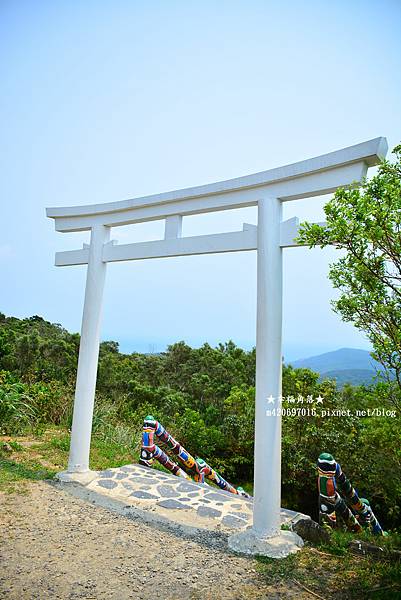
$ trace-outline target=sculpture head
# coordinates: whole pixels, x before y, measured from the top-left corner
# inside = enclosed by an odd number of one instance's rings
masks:
[[[155,419],[152,415],[149,415],[145,417],[143,425],[146,429],[146,427],[154,429],[156,426],[157,421]]]
[[[335,460],[331,454],[327,453],[321,453],[318,458],[317,465],[319,476],[334,477],[336,473],[337,464]]]

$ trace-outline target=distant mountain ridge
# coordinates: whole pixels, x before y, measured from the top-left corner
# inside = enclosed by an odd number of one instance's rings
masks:
[[[359,349],[347,348],[342,348],[337,350],[306,358],[290,362],[294,368],[307,368],[319,373],[321,379],[336,379],[339,386],[347,383],[358,385],[372,383],[374,377],[378,371],[383,371],[382,365],[373,359],[368,351]]]

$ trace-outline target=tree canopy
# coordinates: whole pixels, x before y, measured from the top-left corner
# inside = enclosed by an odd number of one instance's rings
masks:
[[[120,354],[117,343],[108,341],[101,343],[92,436],[105,447],[122,447],[125,456],[131,454],[133,462],[138,461],[143,418],[152,413],[192,454],[200,456],[234,483],[252,486],[254,450],[255,388],[255,349],[246,352],[231,341],[212,347],[207,344],[193,349],[183,341],[173,344],[160,354]],[[283,365],[283,408],[290,409],[283,417],[282,450],[282,505],[313,515],[316,508],[316,459],[323,450],[332,453],[362,494],[372,501],[378,515],[387,528],[401,523],[401,449],[399,443],[399,416],[358,418],[355,410],[389,408],[389,387],[385,383],[375,386],[346,386],[339,390],[333,380],[319,381],[319,373]],[[17,434],[33,431],[53,425],[67,429],[71,427],[73,399],[80,336],[37,316],[22,320],[0,315],[0,434]],[[315,399],[322,396],[325,413],[319,409],[313,416],[305,410],[317,407]],[[329,417],[332,411],[341,411],[342,417]],[[298,402],[299,397],[312,400],[306,404]],[[297,414],[295,409],[304,409],[304,414]]]
[[[365,333],[373,345],[373,357],[384,366],[390,379],[395,376],[398,386],[393,400],[399,402],[401,390],[401,144],[394,149],[396,162],[382,161],[375,176],[359,185],[337,190],[331,200],[325,205],[326,226],[303,222],[298,240],[310,247],[333,245],[343,252],[341,258],[330,266],[329,277],[333,284],[341,293],[340,297],[332,303],[335,311],[340,314],[344,321],[352,322],[357,328]]]

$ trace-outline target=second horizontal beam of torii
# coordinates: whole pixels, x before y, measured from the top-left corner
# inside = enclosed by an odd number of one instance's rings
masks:
[[[187,237],[171,237],[159,240],[119,245],[113,240],[103,245],[102,262],[113,262],[157,258],[246,251],[257,250],[257,226],[245,223],[242,231]],[[88,264],[89,258],[89,245],[85,244],[82,249],[60,252],[56,253],[55,266],[67,266]],[[291,247],[300,245],[295,240],[299,232],[299,220],[296,216],[281,223],[280,242],[280,247]],[[325,225],[324,221],[318,225]]]

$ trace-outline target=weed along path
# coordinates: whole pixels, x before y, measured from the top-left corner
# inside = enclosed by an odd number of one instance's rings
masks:
[[[259,561],[228,553],[220,537],[204,535],[198,541],[172,531],[161,530],[150,523],[146,524],[139,519],[127,517],[70,493],[53,482],[33,482],[28,484],[24,494],[13,494],[0,493],[0,523],[2,534],[0,550],[0,597],[16,600],[51,598],[70,599],[107,599],[114,600],[159,598],[163,600],[294,598],[312,598],[309,593],[288,582],[269,585],[258,571]]]

